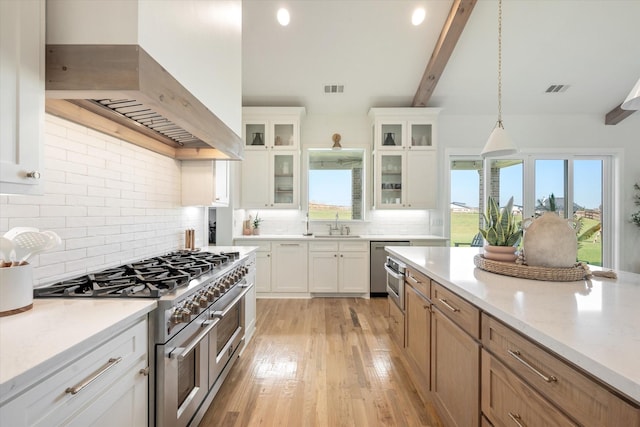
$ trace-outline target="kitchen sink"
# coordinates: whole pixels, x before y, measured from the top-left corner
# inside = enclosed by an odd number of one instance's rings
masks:
[[[361,236],[352,234],[346,235],[340,235],[320,234],[315,234],[314,237],[317,238],[329,238],[333,239],[352,238],[358,238]]]

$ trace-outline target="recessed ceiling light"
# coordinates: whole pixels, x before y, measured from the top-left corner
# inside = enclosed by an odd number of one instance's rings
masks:
[[[420,25],[424,20],[426,15],[425,9],[423,8],[416,8],[413,13],[412,16],[412,23],[415,27],[416,26]]]
[[[289,24],[290,20],[290,15],[287,9],[285,8],[280,8],[277,13],[277,19],[281,26],[286,26]]]

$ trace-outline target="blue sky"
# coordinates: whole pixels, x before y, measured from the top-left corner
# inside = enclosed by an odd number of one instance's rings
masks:
[[[602,164],[600,160],[574,160],[574,198],[576,203],[587,208],[598,208],[601,203]],[[555,197],[564,197],[564,160],[537,160],[535,178],[536,200],[546,197],[553,193]],[[451,201],[464,203],[473,207],[478,207],[478,171],[455,171],[451,176]],[[514,196],[514,204],[522,205],[522,164],[502,169],[501,175],[500,201],[505,204],[509,197]]]
[[[337,203],[340,206],[351,206],[351,187],[343,183],[351,181],[351,170],[309,170],[309,201],[324,204],[333,204]]]

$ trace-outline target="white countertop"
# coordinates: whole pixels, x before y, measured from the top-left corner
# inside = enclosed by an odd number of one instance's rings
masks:
[[[473,262],[474,255],[482,252],[481,248],[411,247],[398,246],[386,248],[389,252],[466,299],[481,309],[499,319],[640,403],[640,274],[617,271],[618,279],[594,277],[590,280],[567,282],[552,282],[522,279],[496,274],[476,268]]]
[[[50,299],[34,299],[32,309],[22,313],[0,318],[0,404],[25,387],[45,377],[56,367],[79,355],[78,351],[91,349],[105,340],[121,331],[124,326],[155,309],[156,299],[98,299],[76,298],[52,298]]]
[[[347,238],[338,236],[328,237],[305,236],[300,234],[290,235],[274,234],[270,235],[266,234],[256,235],[249,235],[235,236],[234,240],[291,240],[322,241],[334,239],[334,240],[359,241],[357,240],[376,241],[436,241],[440,242],[445,241],[449,241],[447,237],[432,235],[380,235],[358,234],[356,233],[358,237],[349,237]],[[324,233],[318,233],[323,236],[327,235]]]

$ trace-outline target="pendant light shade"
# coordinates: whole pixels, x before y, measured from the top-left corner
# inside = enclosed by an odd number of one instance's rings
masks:
[[[486,157],[501,156],[515,154],[517,150],[504,128],[502,120],[502,38],[502,0],[498,0],[498,5],[498,118],[497,123],[481,153],[482,157]]]
[[[500,122],[499,122],[490,135],[481,153],[482,157],[493,156],[501,156],[514,154],[518,151],[512,142],[511,139]]]
[[[640,79],[639,79],[623,103],[622,102],[621,108],[627,110],[640,110]]]

